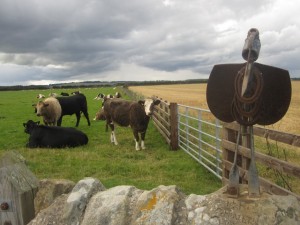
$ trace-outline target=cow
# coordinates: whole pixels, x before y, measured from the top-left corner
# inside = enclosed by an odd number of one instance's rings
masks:
[[[103,107],[99,108],[101,109],[96,113],[94,120],[93,118],[94,121],[102,120],[106,121],[106,117],[105,116]],[[107,133],[108,129],[108,125],[106,122],[105,130]]]
[[[69,96],[69,94],[65,92],[61,92],[61,96]]]
[[[76,123],[76,127],[78,127],[80,120],[80,113],[82,112],[87,120],[89,126],[90,126],[90,122],[88,113],[86,97],[82,94],[80,93],[78,94],[65,97],[57,97],[57,99],[59,102],[61,106],[62,110],[62,114],[60,118],[57,123],[57,126],[61,126],[62,121],[62,117],[65,115],[69,115],[76,114],[77,121]]]
[[[159,104],[160,100],[157,99],[147,98],[144,100],[140,100],[137,102],[129,101],[121,99],[113,98],[115,99],[107,99],[104,103],[104,114],[106,119],[106,123],[110,126],[111,130],[112,130],[110,138],[112,143],[116,145],[118,144],[114,130],[114,124],[125,127],[131,126],[135,140],[135,149],[140,151],[140,147],[145,150],[145,142],[144,144],[146,132],[148,126],[149,120],[154,110],[154,106]],[[140,138],[139,137],[139,133],[141,137],[141,143],[139,143]]]
[[[96,100],[104,99],[104,96],[106,96],[102,93],[100,93],[93,99]]]
[[[104,113],[104,109],[102,108],[100,108],[98,112],[96,114],[93,120],[95,121],[102,120],[106,120]]]
[[[37,116],[42,116],[45,125],[52,125],[56,126],[59,119],[60,119],[62,111],[61,106],[59,102],[56,98],[50,97],[48,98],[47,98],[43,101],[39,101],[36,105],[36,112]]]
[[[37,97],[39,99],[45,98],[45,95],[41,94],[38,94]]]
[[[81,94],[81,92],[79,91],[75,91],[70,94],[73,95]]]
[[[56,93],[51,93],[50,92],[49,97],[57,97],[59,95]]]
[[[114,98],[121,98],[121,96],[120,92],[116,92],[114,96]]]
[[[88,144],[88,138],[86,134],[74,128],[66,127],[49,126],[39,125],[39,121],[35,122],[31,120],[28,120],[27,123],[22,123],[25,128],[25,133],[30,134],[29,141],[26,145],[26,147],[33,148],[57,148],[74,147]]]
[[[102,93],[99,93],[94,99],[94,100],[98,100],[102,99],[103,100],[111,98],[115,97],[114,96],[110,94],[106,95]]]

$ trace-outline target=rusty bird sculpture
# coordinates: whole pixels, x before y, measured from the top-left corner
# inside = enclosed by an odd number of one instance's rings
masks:
[[[249,134],[250,138],[251,161],[248,170],[248,184],[249,196],[255,197],[260,195],[258,172],[256,168],[254,147],[253,130],[253,125],[257,124],[262,125],[269,125],[277,122],[284,116],[288,109],[291,98],[291,83],[288,70],[261,64],[255,62],[258,58],[261,46],[259,36],[259,31],[252,27],[249,31],[243,47],[242,56],[246,61],[246,63],[236,64],[220,64],[213,67],[208,80],[206,96],[208,105],[214,116],[224,122],[231,122],[235,121],[240,124],[240,128],[238,135],[233,165],[229,175],[228,193],[232,195],[238,195],[239,176],[236,159],[238,150],[240,132],[243,135]]]

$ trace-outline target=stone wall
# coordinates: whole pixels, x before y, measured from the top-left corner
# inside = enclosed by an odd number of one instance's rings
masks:
[[[35,201],[39,203],[36,209],[37,216],[28,225],[52,224],[71,225],[184,225],[196,225],[204,224],[213,225],[224,224],[233,225],[248,224],[250,225],[265,224],[300,225],[300,203],[294,196],[283,196],[273,195],[263,192],[259,199],[248,199],[246,190],[241,192],[241,196],[237,199],[228,197],[224,192],[224,188],[214,193],[207,195],[186,195],[175,186],[160,186],[151,190],[141,190],[133,186],[119,186],[108,189],[98,180],[93,178],[86,178],[75,184],[65,181],[43,181]],[[58,192],[51,191],[49,188],[59,190]],[[53,197],[49,197],[49,193],[55,193]],[[66,193],[72,185],[72,191]],[[60,188],[56,187],[58,184]]]

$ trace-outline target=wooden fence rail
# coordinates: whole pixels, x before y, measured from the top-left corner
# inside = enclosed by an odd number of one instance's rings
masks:
[[[154,112],[153,120],[155,125],[166,141],[169,145],[171,150],[177,150],[178,148],[178,120],[177,103],[169,103],[160,99],[161,103],[156,107],[157,111],[158,112]]]
[[[223,154],[223,183],[227,184],[229,176],[229,172],[231,168],[233,161],[236,143],[237,133],[239,129],[239,124],[235,123],[226,124],[226,122],[223,126],[223,131],[224,133],[222,142]],[[273,169],[277,171],[284,172],[287,176],[292,176],[298,179],[300,178],[300,166],[294,165],[290,163],[265,154],[261,153],[262,151],[256,148],[255,153],[255,158],[256,162],[261,164],[269,169]],[[297,147],[300,147],[300,136],[266,129],[258,127],[254,127],[254,136],[266,138],[279,142]],[[239,146],[239,151],[237,165],[238,163],[240,174],[240,183],[247,183],[248,181],[247,171],[251,160],[249,144],[251,140],[247,140],[244,146]],[[260,177],[260,185],[267,191],[276,194],[284,195],[291,194],[295,196],[300,200],[300,196],[278,185],[273,182],[262,177]]]

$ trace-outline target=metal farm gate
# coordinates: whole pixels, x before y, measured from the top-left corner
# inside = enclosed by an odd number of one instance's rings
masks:
[[[161,99],[161,104],[157,107],[157,112],[154,113],[153,120],[155,125],[159,131],[166,140],[172,150],[175,150],[179,148],[183,150],[198,162],[220,179],[222,179],[222,161],[221,157],[222,153],[221,146],[221,131],[222,127],[217,119],[211,114],[209,110],[199,109],[201,108],[192,107],[175,103],[169,103]]]
[[[184,105],[178,105],[178,139],[179,147],[187,153],[207,169],[215,175],[220,179],[222,179],[222,161],[221,157],[222,153],[221,146],[221,131],[222,127],[217,119],[211,114],[209,110],[202,109],[188,106]]]

